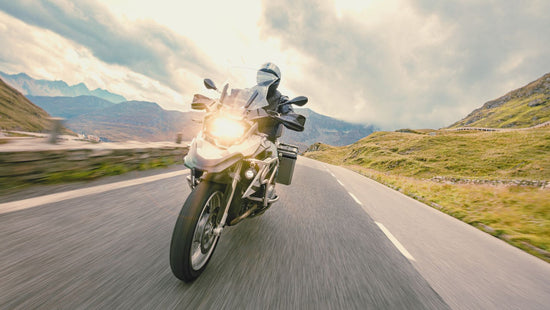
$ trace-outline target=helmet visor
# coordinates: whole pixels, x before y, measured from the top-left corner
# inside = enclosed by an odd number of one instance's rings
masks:
[[[275,74],[268,72],[260,70],[257,74],[257,84],[260,86],[268,87],[279,79]]]

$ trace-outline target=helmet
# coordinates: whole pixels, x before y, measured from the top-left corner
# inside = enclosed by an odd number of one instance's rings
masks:
[[[279,68],[275,64],[268,62],[261,66],[257,73],[257,85],[269,85],[268,96],[274,93],[278,86],[281,78],[281,73]]]
[[[278,78],[280,79],[281,77],[281,73],[279,68],[274,63],[268,62],[264,64],[261,67],[258,71],[261,72],[259,71],[270,73],[274,75]]]

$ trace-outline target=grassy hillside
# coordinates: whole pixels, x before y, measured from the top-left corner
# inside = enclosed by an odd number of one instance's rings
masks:
[[[541,187],[550,180],[550,128],[546,128],[512,131],[508,132],[444,131],[377,132],[349,146],[335,147],[322,144],[312,145],[305,156],[333,164],[344,166],[390,186],[479,228],[550,262],[550,186]],[[518,184],[530,184],[534,186],[518,186]]]
[[[324,145],[318,146],[322,151],[308,152],[309,157],[336,164],[359,165],[364,167],[411,177],[424,178],[430,178],[434,176],[448,176],[464,178],[493,179],[523,179],[550,180],[550,129],[538,129],[507,132],[449,131],[436,131],[436,135],[395,132],[376,132],[346,147],[335,147]]]
[[[19,92],[5,83],[0,78],[0,129],[5,130],[12,130],[36,132],[44,132],[48,130],[50,123],[48,119],[49,115],[43,110],[32,103]]]
[[[475,110],[463,119],[450,126],[452,128],[468,126],[466,127],[512,128],[524,128],[533,126],[550,120],[550,72],[537,80],[521,88],[515,90],[497,99],[487,102],[480,108]]]

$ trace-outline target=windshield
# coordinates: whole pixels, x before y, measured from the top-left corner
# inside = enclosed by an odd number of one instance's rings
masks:
[[[278,77],[268,72],[258,71],[257,73],[256,80],[257,84],[248,88],[230,88],[234,86],[227,84],[227,91],[225,97],[222,93],[222,102],[224,106],[231,108],[244,108],[247,110],[254,110],[268,106],[267,95],[269,86],[278,80]]]

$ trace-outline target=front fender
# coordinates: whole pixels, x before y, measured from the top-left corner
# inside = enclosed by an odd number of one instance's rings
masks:
[[[199,136],[192,141],[190,149],[187,155],[184,159],[185,166],[191,169],[196,169],[206,171],[210,173],[218,173],[230,167],[246,156],[249,156],[257,150],[261,142],[260,137],[255,138],[251,141],[248,139],[242,143],[231,147],[227,149],[223,149]]]

